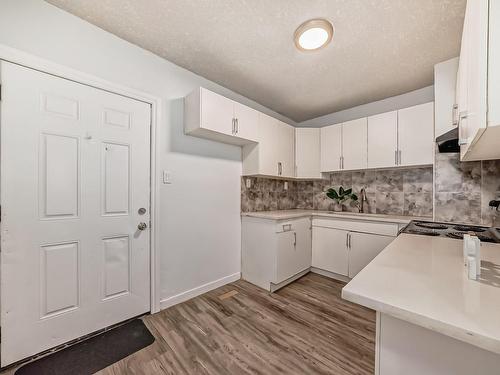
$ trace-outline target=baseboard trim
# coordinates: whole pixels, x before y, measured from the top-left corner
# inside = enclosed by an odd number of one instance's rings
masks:
[[[350,278],[339,274],[321,269],[315,267],[311,267],[310,272],[318,274],[327,277],[337,280],[347,283],[351,280]]]
[[[239,272],[224,277],[214,281],[207,283],[192,289],[178,294],[161,300],[160,303],[160,309],[162,310],[175,305],[181,303],[205,293],[222,286],[240,279],[242,274]]]

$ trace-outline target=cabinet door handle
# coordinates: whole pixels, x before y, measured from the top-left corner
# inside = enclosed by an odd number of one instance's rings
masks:
[[[297,242],[297,235],[295,231],[294,233],[294,248],[296,246]]]
[[[348,250],[349,246],[349,233],[347,233],[346,236],[346,247]]]
[[[239,122],[237,117],[235,120],[235,133],[238,134],[239,132]]]
[[[402,164],[401,155],[402,151],[400,150],[398,150],[398,164],[400,165]]]
[[[232,121],[232,133],[234,136],[235,132],[235,118],[233,118]]]
[[[282,174],[282,163],[280,162],[278,162],[278,175],[281,176]]]
[[[398,151],[396,150],[394,151],[395,161],[395,165],[398,165]]]
[[[340,156],[339,159],[339,169],[342,169],[342,156]]]

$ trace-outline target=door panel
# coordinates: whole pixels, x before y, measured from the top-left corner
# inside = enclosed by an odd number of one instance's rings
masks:
[[[341,169],[340,159],[342,155],[342,124],[333,125],[321,128],[321,172],[337,171]]]
[[[367,167],[367,118],[356,119],[342,124],[342,146],[344,161],[343,169],[347,170],[366,169]]]
[[[432,164],[434,157],[434,102],[424,104],[404,109],[398,111],[398,141],[400,153],[400,158],[399,165],[406,166]]]
[[[391,167],[396,165],[397,139],[397,111],[394,111],[368,117],[368,168],[376,168]]]
[[[1,229],[2,241],[1,264],[1,319],[2,331],[1,362],[4,366],[79,337],[149,311],[150,306],[149,245],[149,229],[139,233],[137,226],[140,221],[149,223],[150,146],[150,105],[9,63],[1,62],[3,97],[1,104],[1,192],[2,208]],[[148,212],[141,216],[137,210],[143,206]]]
[[[367,265],[387,246],[394,240],[395,237],[362,233],[350,232],[349,267],[349,277],[352,278],[358,273]]]
[[[314,267],[346,276],[348,275],[348,252],[346,243],[348,231],[319,227],[313,227],[312,240],[312,266]]]
[[[80,162],[79,147],[79,142],[78,138],[48,134],[42,134],[41,139],[42,144],[40,158],[42,165],[40,179],[41,177],[40,194],[42,207],[41,212],[43,218],[65,217],[74,217],[78,216],[79,189],[79,166]]]

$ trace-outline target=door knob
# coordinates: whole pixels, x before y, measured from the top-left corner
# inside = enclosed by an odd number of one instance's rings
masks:
[[[140,224],[139,222],[137,229],[138,227],[138,230],[142,231],[146,229],[147,228],[147,224],[143,222],[141,222]]]

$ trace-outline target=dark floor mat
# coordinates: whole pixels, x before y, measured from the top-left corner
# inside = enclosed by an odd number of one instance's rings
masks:
[[[153,343],[155,339],[141,319],[135,319],[123,325],[79,343],[55,353],[34,361],[23,366],[16,371],[14,375],[61,375],[65,374],[76,375],[83,375],[92,374],[108,366]]]

